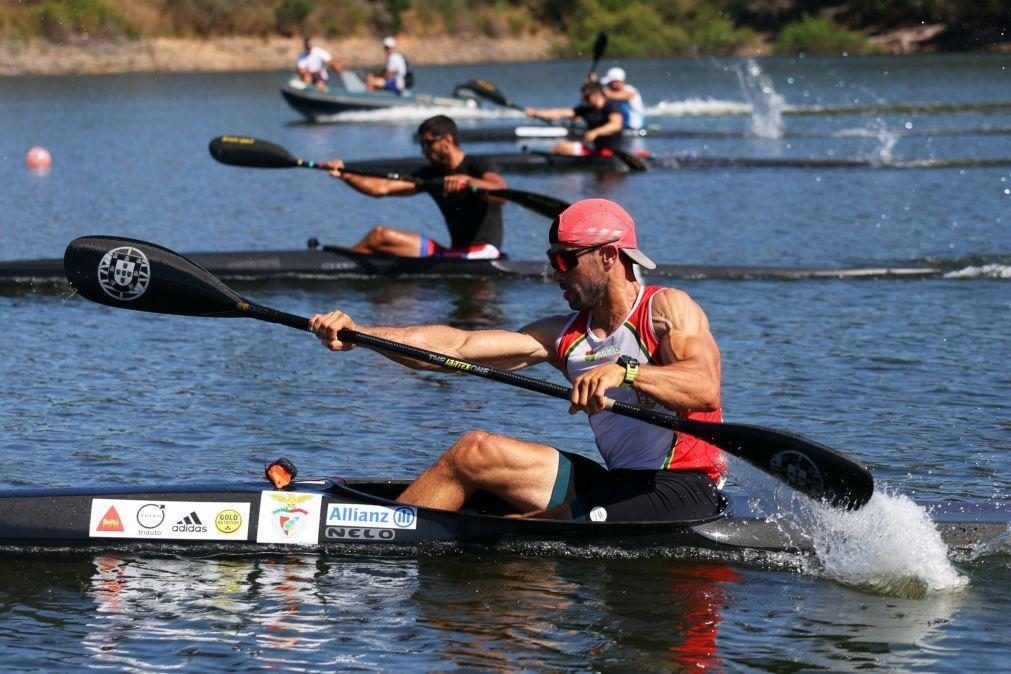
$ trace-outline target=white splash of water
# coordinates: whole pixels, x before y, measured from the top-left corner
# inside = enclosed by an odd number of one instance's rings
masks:
[[[764,73],[754,59],[747,59],[743,67],[734,67],[742,92],[752,106],[751,121],[751,132],[759,138],[778,139],[783,137],[783,122],[782,115],[786,100],[777,93],[770,77]]]
[[[900,137],[888,128],[886,121],[881,118],[876,118],[873,129],[875,130],[874,137],[879,141],[879,146],[875,152],[876,159],[883,163],[888,163],[892,161],[893,157],[892,150],[898,141]]]
[[[809,532],[817,554],[826,575],[842,583],[893,596],[920,597],[932,592],[956,589],[966,585],[968,580],[957,571],[948,557],[947,547],[925,508],[906,496],[886,494],[878,491],[864,507],[856,511],[838,511],[819,505],[809,509],[812,527]]]
[[[944,274],[944,278],[956,279],[977,278],[1011,279],[1011,266],[1000,264],[986,264],[978,266],[971,266]]]
[[[877,594],[907,598],[922,598],[937,592],[957,590],[969,582],[952,564],[947,547],[925,507],[905,496],[888,494],[878,489],[866,505],[855,511],[839,510],[816,502],[775,481],[743,462],[732,461],[733,479],[748,492],[748,507],[776,524],[798,546],[814,549],[819,567],[810,571],[843,584]]]
[[[735,101],[729,101],[709,98],[705,99],[697,98],[690,98],[682,101],[662,101],[656,105],[647,107],[647,117],[667,116],[678,117],[705,116],[740,115],[748,115],[752,113],[752,105]]]
[[[510,109],[483,107],[413,106],[399,106],[382,109],[349,111],[319,117],[319,121],[331,122],[379,123],[420,121],[438,114],[446,114],[456,120],[465,119],[483,120],[488,119],[526,119],[522,112]]]

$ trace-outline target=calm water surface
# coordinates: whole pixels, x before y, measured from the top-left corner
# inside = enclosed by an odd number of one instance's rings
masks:
[[[915,500],[1007,505],[1011,380],[1011,232],[1011,165],[973,165],[1011,156],[1011,58],[1004,55],[902,58],[622,62],[647,99],[652,122],[672,130],[733,132],[741,137],[688,137],[648,141],[653,154],[752,157],[847,157],[876,160],[879,168],[668,170],[633,176],[509,175],[510,186],[570,199],[601,195],[620,200],[638,220],[642,247],[659,261],[673,263],[840,266],[937,264],[951,272],[946,278],[911,281],[680,281],[708,312],[724,358],[724,406],[728,420],[785,428],[823,442],[870,466],[879,492],[861,515],[813,514],[825,544],[818,558],[619,557],[615,555],[352,557],[313,556],[192,558],[151,555],[0,555],[4,667],[10,671],[494,670],[513,671],[781,671],[883,669],[927,672],[992,670],[1005,661],[1011,563],[1008,540],[972,554],[946,552]],[[0,449],[10,486],[162,483],[255,478],[264,462],[286,454],[308,474],[413,477],[461,432],[480,427],[595,454],[587,425],[553,400],[481,380],[405,370],[368,352],[330,355],[304,334],[261,323],[134,314],[93,305],[62,290],[24,289],[0,294],[3,334],[0,352]],[[437,210],[426,198],[368,200],[318,172],[242,170],[214,163],[206,142],[228,132],[275,141],[308,160],[417,155],[412,133],[425,111],[355,117],[334,124],[304,125],[276,93],[282,73],[0,79],[0,179],[4,184],[0,259],[59,257],[71,238],[92,233],[136,237],[184,251],[300,248],[309,236],[347,245],[377,223],[409,227],[443,239]],[[303,314],[339,306],[364,323],[443,322],[465,327],[514,327],[564,307],[553,284],[530,281],[350,281],[323,284],[246,286],[242,293],[268,306]],[[585,62],[421,69],[418,86],[440,94],[476,76],[492,80],[521,104],[568,105]],[[510,205],[505,248],[517,259],[542,257],[546,222]],[[799,508],[770,481],[735,463],[731,489],[769,510]],[[31,145],[47,146],[55,160],[48,175],[27,172],[21,158]],[[497,125],[521,121],[501,110],[480,110],[460,123]],[[896,168],[891,163],[912,160],[965,160],[960,168]],[[503,151],[509,144],[473,145],[472,151]]]

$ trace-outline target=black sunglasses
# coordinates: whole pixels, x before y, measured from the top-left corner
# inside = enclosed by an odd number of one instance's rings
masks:
[[[430,138],[425,138],[423,137],[419,139],[420,144],[424,149],[431,146],[445,138],[445,135],[441,135]]]
[[[598,244],[592,246],[577,248],[553,250],[547,250],[547,256],[550,264],[553,269],[560,272],[565,273],[578,266],[578,261],[581,256],[609,245],[615,242],[611,241]]]

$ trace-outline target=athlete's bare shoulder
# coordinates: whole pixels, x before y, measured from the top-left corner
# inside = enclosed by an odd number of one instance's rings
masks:
[[[673,334],[693,334],[709,331],[708,319],[702,309],[691,297],[687,292],[676,288],[664,288],[656,293],[652,299],[652,317],[654,330],[658,337],[667,336]]]

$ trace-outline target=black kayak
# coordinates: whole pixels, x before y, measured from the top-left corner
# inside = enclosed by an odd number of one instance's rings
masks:
[[[411,506],[395,500],[408,483],[399,480],[323,478],[297,481],[282,491],[260,483],[184,486],[148,486],[95,489],[25,489],[0,492],[0,548],[7,552],[115,549],[204,552],[271,552],[294,549],[331,552],[434,551],[473,549],[556,554],[572,548],[615,548],[641,552],[677,550],[811,552],[810,537],[776,518],[763,518],[732,502],[722,514],[707,520],[647,522],[586,522],[510,518],[502,501],[480,493],[459,512]],[[972,550],[1008,532],[1008,513],[992,508],[969,508],[964,504],[958,507],[934,507],[931,512],[944,540],[952,548]]]
[[[188,254],[188,258],[221,279],[231,282],[248,282],[286,280],[309,282],[361,277],[459,277],[548,279],[552,275],[546,261],[514,260],[507,257],[490,260],[462,260],[427,258],[407,258],[383,255],[366,255],[336,246],[320,246],[314,238],[305,249],[295,250],[230,252],[200,252]],[[727,265],[681,265],[659,264],[655,270],[646,270],[647,277],[705,279],[795,279],[818,278],[918,278],[938,276],[942,271],[932,267],[901,267],[879,266],[841,268],[823,267],[790,267]],[[66,284],[63,259],[46,259],[0,262],[0,287],[19,287]]]
[[[617,156],[588,155],[584,156],[561,155],[524,148],[521,152],[499,153],[472,153],[494,163],[500,172],[515,173],[585,171],[591,172],[614,173],[642,172],[642,166],[647,170],[687,169],[785,168],[808,169],[932,169],[1000,167],[1011,166],[1011,157],[989,158],[967,158],[908,160],[884,160],[873,158],[815,157],[732,157],[700,156],[695,154],[634,156],[635,166]],[[421,157],[404,157],[367,160],[348,160],[346,164],[350,171],[389,173],[411,173],[427,165],[428,161]]]

